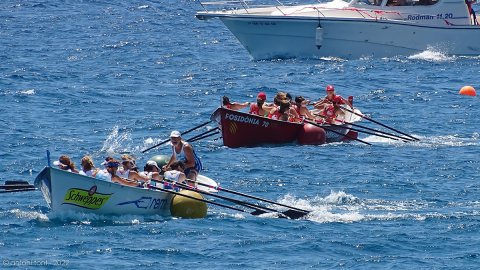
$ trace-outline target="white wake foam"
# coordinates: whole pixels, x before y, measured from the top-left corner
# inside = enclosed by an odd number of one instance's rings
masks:
[[[409,135],[419,139],[419,141],[411,141],[405,142],[402,140],[398,140],[390,139],[373,135],[370,135],[364,138],[360,138],[363,140],[369,142],[373,144],[389,144],[399,146],[406,146],[411,147],[412,145],[416,147],[424,148],[439,147],[443,146],[448,147],[455,147],[480,146],[480,139],[478,133],[474,133],[468,137],[461,137],[457,135],[428,136],[424,136],[413,134],[409,134]],[[401,136],[406,138],[406,136],[401,135]]]
[[[419,60],[423,60],[433,62],[442,62],[455,61],[457,57],[455,56],[449,56],[441,50],[431,47],[426,50],[417,54],[408,57],[408,59]]]
[[[460,213],[456,210],[448,209],[450,207],[437,209],[429,205],[428,202],[420,200],[409,200],[401,201],[377,199],[362,199],[346,193],[343,191],[331,191],[330,194],[324,197],[317,196],[309,199],[301,199],[289,194],[278,201],[279,203],[306,210],[311,212],[304,218],[312,221],[322,223],[330,223],[334,222],[347,223],[381,220],[424,220],[430,218],[448,218],[452,216],[470,216],[479,211],[472,212],[468,210]],[[279,210],[285,211],[287,208],[279,207]]]
[[[13,209],[9,211],[9,212],[18,218],[32,220],[36,220],[42,222],[48,222],[49,220],[48,216],[45,214],[35,211],[25,211],[18,209]]]

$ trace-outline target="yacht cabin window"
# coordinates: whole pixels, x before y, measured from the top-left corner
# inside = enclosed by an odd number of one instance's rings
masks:
[[[358,4],[361,5],[370,5],[381,6],[383,0],[359,0],[355,2]]]
[[[437,3],[439,1],[437,0],[387,0],[386,6],[420,6],[433,5]]]

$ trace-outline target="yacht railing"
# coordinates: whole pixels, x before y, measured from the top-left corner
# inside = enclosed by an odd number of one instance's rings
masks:
[[[273,1],[271,0],[267,1],[241,0],[227,0],[225,1],[213,1],[199,2],[203,9],[207,12],[234,10],[241,10],[245,11],[248,15],[251,11],[251,9],[257,8],[274,7],[280,12],[285,15],[280,7],[289,7],[299,5],[297,1],[293,3],[285,3],[281,1],[277,0]],[[315,0],[319,3],[324,3],[329,1],[321,0]],[[311,4],[312,1],[307,1],[310,3],[304,3],[304,5]]]

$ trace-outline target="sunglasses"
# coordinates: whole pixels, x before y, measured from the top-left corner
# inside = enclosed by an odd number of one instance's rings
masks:
[[[115,167],[115,168],[119,166],[119,163],[117,162],[108,162],[106,165],[106,167],[110,167],[111,168]]]

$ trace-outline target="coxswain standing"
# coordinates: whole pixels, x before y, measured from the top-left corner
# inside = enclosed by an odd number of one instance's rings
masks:
[[[185,168],[184,172],[188,179],[196,181],[197,176],[202,169],[202,164],[195,152],[192,145],[181,138],[181,133],[178,131],[172,131],[170,137],[170,141],[172,145],[172,155],[168,163],[162,168],[166,171],[170,169],[170,165],[177,160],[183,161]]]
[[[327,95],[319,101],[313,104],[315,109],[321,110],[321,115],[326,118],[326,122],[333,123],[335,119],[336,115],[336,110],[340,105],[345,104],[353,109],[352,104],[341,96],[335,94],[335,88],[331,85],[327,85],[326,90]]]

